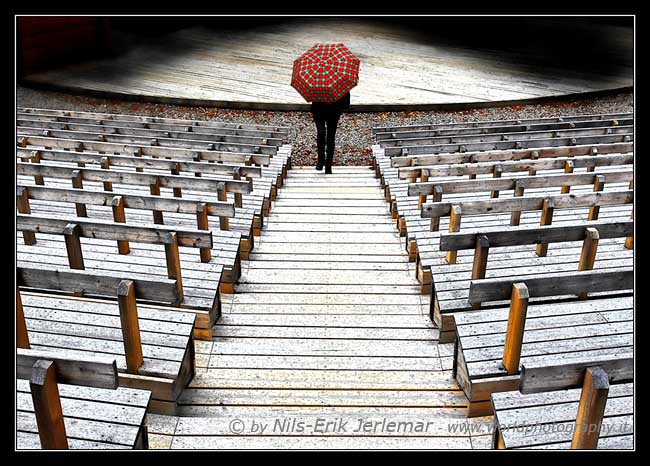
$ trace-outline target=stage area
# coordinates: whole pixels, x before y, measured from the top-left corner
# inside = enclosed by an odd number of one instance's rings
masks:
[[[26,76],[24,83],[80,93],[181,104],[277,110],[299,110],[309,108],[289,83],[293,60],[313,44],[319,42],[342,42],[361,59],[360,84],[352,92],[352,109],[362,111],[484,106],[485,104],[605,91],[633,86],[633,29],[618,25],[560,21],[551,25],[514,21],[495,23],[492,31],[485,26],[490,19],[484,17],[480,31],[466,20],[464,32],[442,18],[433,18],[429,29],[422,18],[414,25],[386,20],[354,18],[295,18],[244,26],[234,24],[235,18],[213,18],[208,21],[154,36],[114,35],[115,44],[128,43],[113,57],[67,65],[60,68]]]

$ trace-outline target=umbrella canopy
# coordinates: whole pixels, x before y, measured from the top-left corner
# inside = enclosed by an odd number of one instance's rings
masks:
[[[321,102],[332,103],[337,101],[358,84],[358,76],[360,60],[355,56],[342,44],[316,44],[296,60],[294,62],[291,84],[308,102]]]

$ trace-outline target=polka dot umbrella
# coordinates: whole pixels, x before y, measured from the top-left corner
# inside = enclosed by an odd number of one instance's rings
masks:
[[[344,44],[339,43],[335,44],[316,44],[294,61],[291,84],[307,102],[323,102],[332,103],[337,101],[358,84],[358,76],[360,60],[347,49]]]

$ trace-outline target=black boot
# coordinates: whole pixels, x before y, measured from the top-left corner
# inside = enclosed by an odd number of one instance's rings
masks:
[[[316,166],[316,170],[320,171],[322,170],[324,166],[324,162],[323,161],[319,159]]]
[[[325,165],[325,174],[332,174],[332,167],[331,163]]]

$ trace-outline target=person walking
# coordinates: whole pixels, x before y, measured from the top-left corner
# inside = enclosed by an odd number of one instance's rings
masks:
[[[350,93],[348,92],[337,101],[332,103],[318,102],[312,102],[311,110],[317,131],[317,147],[318,159],[316,169],[320,171],[325,167],[325,174],[332,174],[331,168],[333,162],[335,147],[335,139],[338,122],[344,110],[348,109],[350,105]]]

